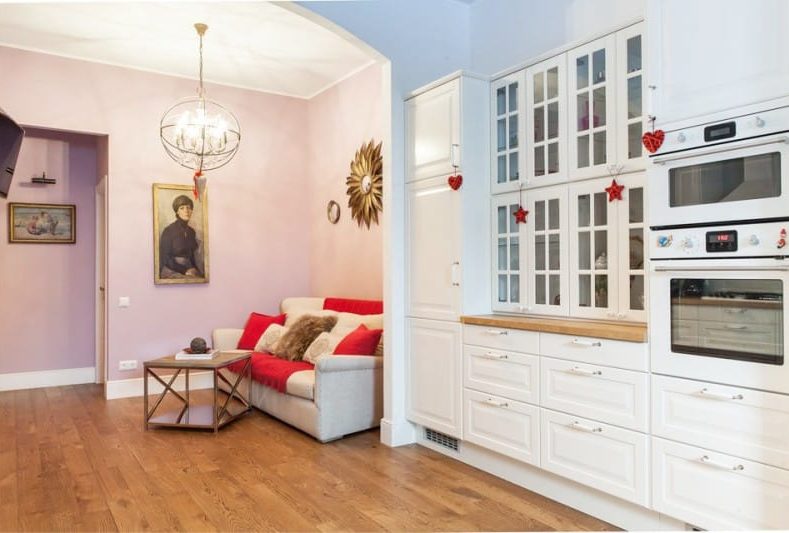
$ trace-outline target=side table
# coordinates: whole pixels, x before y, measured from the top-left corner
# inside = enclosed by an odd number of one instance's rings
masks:
[[[251,373],[251,352],[220,352],[212,360],[176,360],[174,355],[144,362],[144,430],[154,427],[169,427],[211,429],[215,432],[222,427],[251,410],[248,399],[248,391],[244,395],[239,386],[246,377],[248,390]],[[190,374],[192,370],[212,372],[213,382],[213,398],[210,405],[191,404],[190,399]],[[149,410],[148,377],[152,377],[165,388]],[[168,393],[176,397],[182,404],[180,409],[161,413],[156,413]],[[219,371],[237,362],[243,362],[243,368],[233,383]],[[173,385],[182,371],[185,371],[185,389],[182,394],[174,389]],[[168,382],[154,370],[175,370]],[[219,388],[220,380],[229,387],[229,394]],[[222,403],[219,392],[227,395]]]

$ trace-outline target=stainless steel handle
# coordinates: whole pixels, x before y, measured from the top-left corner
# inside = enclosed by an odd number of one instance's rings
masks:
[[[733,400],[743,400],[744,396],[741,394],[734,394],[736,395],[719,393],[711,391],[706,388],[702,388],[698,393],[699,395],[715,399],[728,401]]]
[[[662,165],[667,162],[698,157],[715,153],[735,151],[740,149],[782,143],[789,143],[789,136],[782,135],[777,137],[755,139],[748,141],[744,141],[737,143],[736,148],[729,144],[719,145],[695,149],[691,151],[684,151],[680,153],[670,154],[652,158],[653,163]]]
[[[506,354],[498,354],[491,352],[487,352],[483,354],[482,353],[482,357],[487,359],[498,360],[504,360],[508,359],[508,355]]]
[[[602,345],[601,341],[584,341],[576,338],[571,341],[572,344],[581,346],[590,347],[601,347]]]
[[[485,404],[501,408],[507,408],[509,403],[505,402],[500,402],[495,400],[491,398],[489,398],[484,401]]]
[[[602,376],[602,370],[588,370],[575,366],[568,369],[568,372],[576,374],[584,375],[589,376]]]
[[[508,335],[508,331],[506,330],[505,330],[486,329],[484,333],[491,335],[500,335],[498,336],[504,335]]]
[[[571,423],[570,422],[569,427],[576,430],[592,433],[602,433],[603,429],[602,427],[593,427],[582,424],[577,421],[575,421]]]
[[[671,265],[657,265],[653,263],[652,267],[653,271],[660,272],[678,272],[676,273],[705,271],[716,272],[720,271],[731,272],[736,272],[740,271],[745,272],[783,271],[789,270],[789,265],[703,265],[693,266]]]
[[[451,282],[452,286],[456,287],[460,287],[460,264],[457,260],[451,264]]]
[[[741,464],[732,465],[728,465],[712,460],[709,456],[705,455],[699,458],[699,462],[717,468],[729,471],[743,471],[745,467]]]

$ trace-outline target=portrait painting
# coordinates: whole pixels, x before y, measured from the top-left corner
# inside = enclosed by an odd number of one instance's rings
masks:
[[[197,200],[190,185],[165,184],[157,183],[153,187],[154,238],[154,280],[156,284],[175,284],[208,283],[209,279],[207,203],[207,198],[204,193]]]
[[[8,211],[9,243],[59,243],[72,244],[76,242],[76,205],[56,204],[8,203]]]

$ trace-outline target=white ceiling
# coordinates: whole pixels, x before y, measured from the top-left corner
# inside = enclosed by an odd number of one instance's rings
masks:
[[[273,93],[309,98],[372,63],[373,59],[362,50],[326,29],[274,3],[264,2],[201,2],[21,3],[4,3],[0,0],[0,45],[2,45],[196,79],[198,75],[198,37],[192,24],[204,21],[209,27],[204,39],[204,79],[211,82]]]

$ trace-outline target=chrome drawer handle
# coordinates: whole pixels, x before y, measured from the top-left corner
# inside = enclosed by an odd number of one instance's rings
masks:
[[[732,466],[717,462],[712,460],[709,456],[705,455],[699,458],[699,462],[717,468],[724,470],[731,471],[743,471],[745,467],[741,464],[734,465]]]
[[[577,339],[573,339],[572,344],[581,346],[590,347],[601,347],[603,342],[599,341],[585,341],[575,338]]]
[[[715,399],[724,400],[743,400],[744,396],[741,394],[737,394],[733,395],[713,392],[706,388],[702,388],[698,393],[700,395],[711,398]]]
[[[575,421],[571,423],[570,422],[569,427],[576,430],[592,433],[602,433],[603,429],[602,427],[593,427],[582,424],[577,421]]]
[[[592,376],[602,376],[602,370],[587,370],[576,366],[569,369],[568,368],[568,372],[581,375]]]
[[[485,329],[485,333],[491,335],[508,335],[508,331],[504,330],[487,329],[486,331]]]
[[[507,408],[509,403],[505,402],[500,402],[495,400],[491,398],[489,398],[484,401],[484,403],[495,407],[503,408]]]
[[[508,359],[508,355],[506,354],[498,354],[490,352],[485,352],[487,353],[482,354],[482,357],[487,359],[498,360],[504,360]]]

